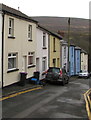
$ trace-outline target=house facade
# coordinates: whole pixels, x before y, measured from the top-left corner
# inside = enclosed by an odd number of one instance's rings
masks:
[[[52,33],[50,33],[49,40],[49,67],[60,67],[61,66],[60,63],[60,40],[63,38],[59,36]]]
[[[75,63],[75,46],[74,45],[70,45],[69,50],[69,75],[72,76],[75,74],[75,65],[74,67]]]
[[[68,66],[68,45],[66,41],[62,40],[61,41],[61,51],[60,49],[61,55],[61,60],[60,58],[61,63],[61,67],[66,69],[66,73],[67,72]]]
[[[75,75],[78,75],[81,69],[81,54],[80,56],[81,52],[81,48],[77,47],[75,47]]]
[[[88,71],[88,55],[86,51],[82,50],[81,51],[81,71]]]
[[[2,4],[3,20],[4,21],[3,24],[4,28],[3,29],[3,35],[4,37],[2,38],[3,44],[3,57],[2,55],[3,61],[3,69],[2,73],[3,73],[2,85],[3,87],[17,82],[20,80],[20,72],[27,72],[27,78],[31,77],[36,69],[35,62],[36,64],[36,26],[37,22],[33,20],[24,14],[19,11],[6,6]]]
[[[47,31],[42,27],[38,26],[37,29],[37,35],[36,42],[37,40],[36,51],[36,71],[39,71],[40,73],[40,79],[43,79],[44,75],[41,74],[46,71],[48,68],[48,37],[49,35]]]

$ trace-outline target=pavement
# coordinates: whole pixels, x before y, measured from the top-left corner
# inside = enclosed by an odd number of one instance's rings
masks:
[[[19,85],[19,83],[17,83],[7,86],[2,89],[2,97],[8,96],[16,93],[30,89],[36,88],[40,86],[41,86],[43,85],[36,84],[33,82],[30,83],[30,82],[26,80],[25,84],[23,85]]]

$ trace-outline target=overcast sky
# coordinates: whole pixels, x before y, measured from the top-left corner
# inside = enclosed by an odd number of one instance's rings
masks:
[[[71,17],[84,18],[89,19],[89,4],[90,0],[0,0],[0,3],[3,3],[7,5],[16,9],[18,9],[19,6],[19,10],[26,14],[30,16],[51,16],[66,17]]]

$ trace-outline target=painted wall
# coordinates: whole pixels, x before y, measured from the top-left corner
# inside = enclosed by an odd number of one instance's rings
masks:
[[[68,62],[68,46],[64,44],[62,46],[62,59],[61,57],[62,61],[62,68],[65,68],[67,72]]]
[[[25,56],[26,60],[26,65],[27,65],[25,73],[26,72],[28,73],[27,78],[32,76],[34,71],[36,70],[36,67],[34,67],[28,68],[28,52],[35,52],[35,54],[36,57],[36,53],[35,50],[36,52],[36,24],[34,23],[28,22],[21,19],[20,19],[6,15],[5,14],[4,29],[4,74],[3,72],[4,76],[4,86],[6,86],[19,81],[20,79],[20,72],[23,71],[24,71],[24,63],[23,60]],[[8,53],[12,53],[14,52],[18,53],[18,69],[20,70],[12,72],[8,73],[7,74],[8,68]],[[9,22],[9,18],[13,18],[14,20],[14,33],[15,39],[9,38],[8,37],[8,30]],[[29,24],[32,25],[32,40],[34,41],[28,41],[28,26]],[[35,57],[34,59],[35,62]]]
[[[84,71],[88,71],[88,54],[85,54],[83,51],[81,54],[81,70]]]
[[[70,68],[69,70],[70,72],[69,73],[71,76],[75,74],[74,69],[74,63],[75,65],[74,60],[75,60],[74,55],[75,57],[74,53],[75,53],[74,49],[75,47],[74,46],[70,46],[69,51],[69,58],[70,66],[69,64]]]
[[[39,61],[39,65],[36,66],[36,70],[39,71],[40,71],[40,78],[41,80],[44,76],[41,74],[44,72],[43,69],[43,62],[42,64],[43,60],[43,57],[47,58],[46,59],[46,66],[45,70],[49,69],[48,68],[48,36],[47,32],[42,30],[38,28],[37,29],[37,38],[36,42],[37,40],[36,54],[36,60],[37,58],[36,63],[37,65]],[[45,32],[45,37],[46,35],[45,39],[46,37],[46,46],[45,47],[47,48],[43,48],[43,32]]]
[[[81,65],[80,60],[80,50],[79,49],[75,49],[75,75],[79,75],[78,74],[80,71],[81,66],[79,65]]]
[[[2,85],[2,13],[0,13],[0,88]]]
[[[54,67],[53,59],[55,59],[56,60],[55,65],[55,67],[60,67],[60,39],[52,35],[50,35],[50,43],[49,41],[50,46],[49,48],[50,50],[49,49],[50,53],[49,57],[50,55],[49,60],[49,67]],[[54,53],[53,46],[53,40],[55,37],[55,51]]]

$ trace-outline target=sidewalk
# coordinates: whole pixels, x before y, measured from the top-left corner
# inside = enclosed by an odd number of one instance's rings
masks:
[[[24,86],[20,86],[18,83],[10,85],[11,86],[7,86],[2,89],[2,97],[3,97],[16,93],[30,89],[35,88],[43,85],[37,85],[33,83],[30,83],[26,81],[25,85]]]

